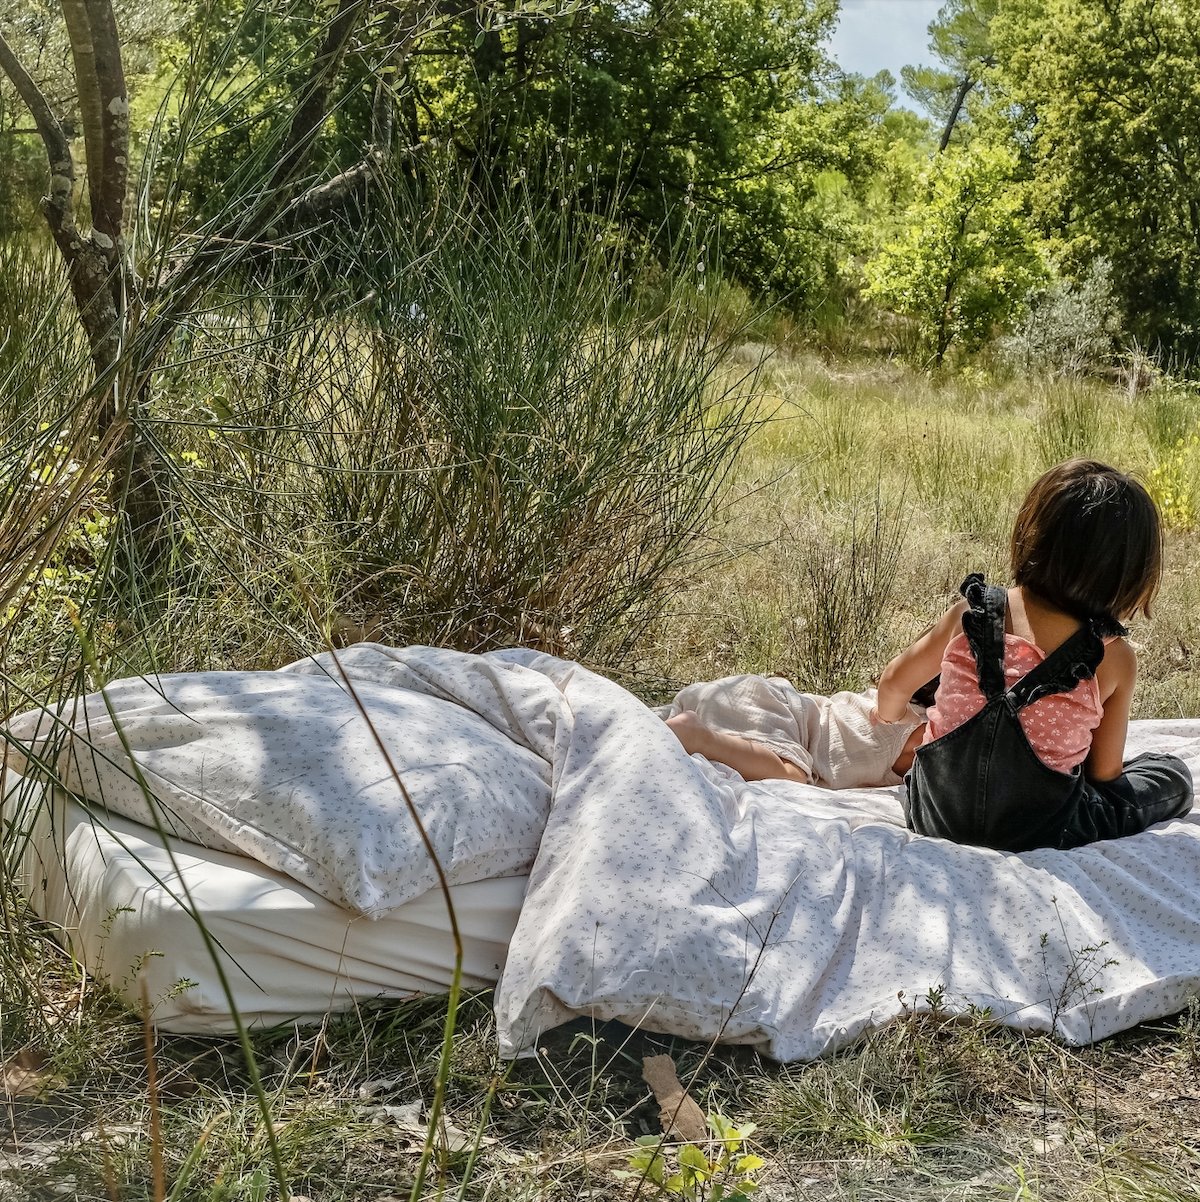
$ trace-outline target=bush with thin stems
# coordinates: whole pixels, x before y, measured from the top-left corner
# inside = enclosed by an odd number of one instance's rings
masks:
[[[64,352],[54,323],[37,314],[20,317],[24,367],[7,373],[11,438],[0,479],[7,566],[2,644],[7,713],[35,703],[52,706],[115,675],[154,669],[266,666],[351,634],[479,649],[520,640],[615,665],[682,570],[734,456],[751,427],[753,368],[726,366],[733,340],[669,288],[654,312],[629,302],[640,264],[613,231],[571,207],[523,196],[496,205],[468,196],[405,195],[397,185],[385,214],[358,249],[341,228],[313,230],[291,253],[229,273],[184,315],[132,421],[157,460],[173,501],[168,549],[151,573],[131,574],[118,561],[127,535],[108,487],[114,447],[88,435],[85,351],[51,407],[45,374],[28,368]],[[7,1016],[44,1012],[48,977],[28,971],[11,980],[18,997]],[[15,907],[4,941],[14,963],[30,945],[27,914]],[[340,283],[314,279],[307,266],[325,248],[338,254]],[[27,824],[11,823],[0,838],[3,862],[17,860]]]
[[[335,227],[314,232],[297,253],[314,266],[336,260],[341,278],[314,280],[292,261],[246,277],[182,328],[145,432],[170,468],[193,552],[217,578],[240,572],[295,627],[314,617],[339,633],[452,645],[472,650],[521,641],[614,664],[658,606],[708,516],[726,472],[751,427],[753,368],[727,366],[733,338],[673,292],[650,314],[628,300],[641,264],[601,220],[526,194],[487,204],[472,196],[406,195],[397,188],[373,229]]]

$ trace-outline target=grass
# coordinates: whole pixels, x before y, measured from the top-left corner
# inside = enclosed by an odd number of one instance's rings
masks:
[[[694,1044],[580,1023],[551,1035],[534,1060],[501,1066],[494,1057],[488,994],[469,999],[453,1045],[446,1126],[439,1140],[426,1196],[554,1199],[632,1196],[632,1186],[617,1179],[638,1135],[657,1133],[657,1114],[639,1077],[641,1055],[672,1053],[703,1107],[758,1122],[753,1149],[768,1162],[759,1175],[770,1198],[1061,1198],[1065,1196],[1176,1199],[1196,1197],[1194,1132],[1200,1115],[1197,1076],[1186,1064],[1182,1029],[1141,1030],[1080,1052],[975,1021],[911,1015],[834,1057],[811,1065],[774,1066],[743,1050],[728,1049],[706,1058]],[[320,1028],[258,1036],[257,1045],[293,1193],[329,1201],[406,1196],[419,1155],[441,1028],[436,1000],[359,1009]],[[70,1083],[39,1103],[20,1100],[10,1108],[27,1150],[49,1145],[55,1161],[22,1169],[22,1198],[151,1198],[149,1115],[135,1034],[110,1044],[107,1072],[86,1074],[76,1065]],[[161,1039],[155,1056],[161,1094],[159,1155],[181,1198],[267,1198],[269,1166],[259,1118],[237,1054],[225,1041]]]
[[[675,595],[671,613],[638,652],[646,671],[677,680],[705,679],[740,671],[780,672],[810,691],[866,687],[888,659],[948,607],[966,573],[979,569],[998,579],[1007,575],[1007,540],[1018,502],[1037,472],[1072,454],[1090,455],[1135,472],[1157,492],[1164,464],[1173,475],[1180,500],[1167,524],[1167,574],[1153,620],[1134,624],[1140,664],[1135,716],[1181,716],[1200,713],[1200,680],[1191,668],[1200,629],[1200,584],[1193,571],[1200,499],[1200,451],[1186,440],[1200,429],[1200,408],[1194,391],[1169,382],[1131,401],[1124,391],[1092,382],[955,379],[938,382],[893,363],[843,365],[802,357],[773,361],[764,375],[763,415],[769,418],[741,458],[739,474],[727,490],[722,521],[708,534],[727,566]]]
[[[1200,456],[1189,441],[1198,420],[1192,391],[1170,382],[1136,398],[1099,384],[968,377],[936,382],[889,362],[841,363],[800,356],[772,360],[761,377],[760,424],[743,451],[699,552],[715,568],[678,579],[666,612],[611,669],[649,698],[679,682],[741,671],[781,672],[814,692],[867,685],[888,657],[943,609],[969,569],[1004,575],[1005,540],[1016,502],[1036,471],[1069,453],[1096,455],[1159,481],[1165,464],[1179,498],[1168,534],[1168,575],[1154,619],[1134,628],[1141,666],[1138,715],[1200,714],[1200,684],[1191,659],[1200,642],[1200,583],[1191,571],[1200,503]],[[1110,1199],[1169,1202],[1200,1197],[1200,1010],[1078,1051],[973,1020],[912,1013],[846,1051],[812,1065],[774,1066],[741,1049],[717,1049],[585,1022],[552,1034],[537,1057],[510,1065],[496,1061],[489,994],[464,999],[453,1036],[446,1088],[446,1120],[422,1196],[473,1199],[633,1198],[635,1186],[618,1178],[639,1135],[658,1132],[657,1111],[639,1077],[642,1055],[668,1050],[703,1108],[758,1125],[752,1148],[768,1162],[759,1175],[766,1199]],[[0,1003],[0,1060],[28,1043],[48,1052],[46,1096],[8,1099],[3,1153],[19,1165],[0,1176],[0,1198],[154,1199],[154,1159],[159,1156],[172,1198],[272,1199],[271,1153],[236,1042],[159,1037],[153,1049],[158,1101],[150,1104],[142,1029],[81,978],[28,916],[11,915],[23,960],[0,962],[6,983],[17,970],[40,984]],[[424,1119],[437,1076],[446,1002],[435,998],[360,1008],[315,1028],[258,1034],[253,1041],[292,1192],[322,1202],[409,1197],[425,1138]],[[230,629],[249,620],[230,593]],[[206,656],[244,656],[236,640]]]

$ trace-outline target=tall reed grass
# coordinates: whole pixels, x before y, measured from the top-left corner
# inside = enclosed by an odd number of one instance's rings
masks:
[[[353,266],[335,298],[320,299],[294,278],[280,287],[270,276],[183,328],[167,377],[180,381],[202,363],[201,386],[190,385],[182,416],[177,394],[157,404],[151,430],[175,474],[200,557],[227,558],[258,595],[292,597],[291,627],[303,627],[303,613],[393,641],[427,641],[473,649],[524,641],[612,662],[652,615],[713,505],[720,484],[751,426],[749,404],[754,369],[729,370],[730,336],[672,295],[650,315],[627,303],[633,263],[605,229],[524,196],[496,207],[397,200],[386,225],[354,258],[344,230],[311,239],[307,253]]]
[[[149,134],[129,248],[147,300],[131,307],[118,368],[97,384],[57,264],[33,237],[0,244],[0,664],[4,717],[32,705],[54,705],[117,676],[161,670],[269,667],[343,641],[429,642],[471,649],[525,642],[616,667],[690,565],[726,474],[751,428],[755,365],[730,361],[741,331],[658,263],[652,303],[636,295],[649,262],[563,181],[499,196],[483,195],[436,160],[379,172],[368,198],[323,221],[298,217],[291,192],[266,188],[288,134],[288,112],[273,100],[323,31],[303,4],[250,5],[230,25],[216,5],[195,8],[214,57],[181,77]],[[84,981],[22,904],[12,873],[30,835],[27,810],[10,796],[0,802],[0,975],[0,1059],[35,1042],[54,1071],[78,1072],[79,1032],[95,1048],[131,1032],[90,1002],[87,1022],[60,1022],[64,999],[83,996]],[[238,1122],[256,1144],[231,1196],[286,1195],[297,1166],[282,1135],[244,1030],[245,1089]],[[191,203],[190,168],[251,106],[262,109],[249,143],[207,208]],[[108,1196],[163,1194],[160,1170],[147,1177],[141,1139],[132,1157],[107,1156],[102,1178]],[[257,21],[265,38],[278,22],[300,21],[300,43],[266,70],[248,70],[238,57]],[[130,515],[134,452],[143,455],[163,518],[150,556]],[[105,437],[97,413],[111,380],[120,390],[122,417]],[[170,1196],[183,1196],[200,1160],[184,1154]],[[156,1135],[157,1103],[151,1097],[150,1160],[174,1154]],[[679,252],[691,271],[696,251],[684,233]],[[454,1032],[454,1007],[443,1018],[445,1048]]]

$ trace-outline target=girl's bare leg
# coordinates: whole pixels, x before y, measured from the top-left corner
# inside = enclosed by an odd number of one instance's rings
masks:
[[[747,781],[770,779],[785,779],[800,783],[808,783],[810,779],[807,773],[796,765],[782,758],[766,746],[745,738],[712,730],[692,711],[684,711],[666,721],[688,754],[699,754],[710,760],[724,764],[734,769]]]

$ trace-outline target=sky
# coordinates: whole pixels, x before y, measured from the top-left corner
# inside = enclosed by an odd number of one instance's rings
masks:
[[[928,47],[927,27],[937,14],[944,0],[841,0],[839,23],[829,43],[830,53],[844,70],[869,76],[887,68],[900,83],[900,68],[907,64],[932,63]],[[900,102],[911,104],[897,86]]]

